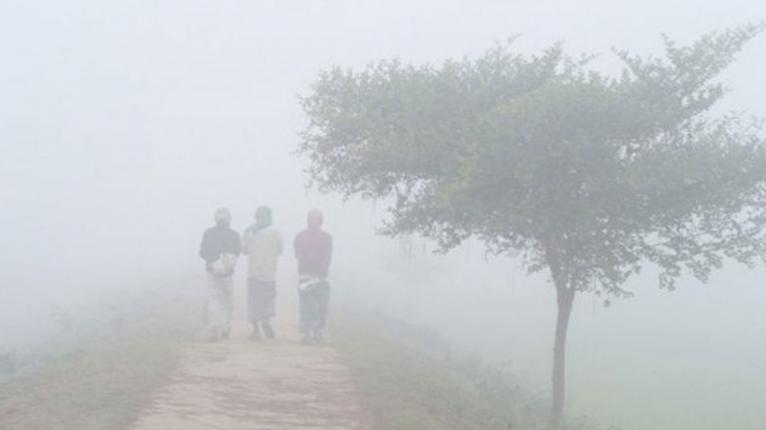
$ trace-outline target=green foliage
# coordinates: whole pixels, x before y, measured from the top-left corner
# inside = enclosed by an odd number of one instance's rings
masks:
[[[542,429],[545,425],[545,410],[543,402],[524,393],[512,376],[503,371],[486,366],[469,356],[457,354],[437,337],[418,328],[395,320],[374,317],[345,315],[341,320],[333,323],[333,341],[345,363],[351,371],[362,402],[374,419],[374,428],[384,430],[501,430],[512,428],[529,430]]]
[[[726,93],[717,78],[744,44],[764,29],[763,25],[752,25],[704,36],[690,46],[678,46],[666,37],[664,56],[646,58],[615,49],[625,68],[616,78],[593,69],[587,57],[572,59],[558,44],[533,57],[515,54],[510,43],[497,46],[476,59],[449,60],[437,67],[405,65],[397,61],[383,61],[357,72],[336,67],[322,74],[302,103],[311,123],[302,136],[301,152],[309,159],[308,174],[320,190],[338,192],[347,197],[389,198],[392,206],[383,232],[392,235],[417,233],[435,239],[447,251],[473,235],[482,238],[493,252],[519,254],[532,272],[550,267],[557,287],[570,290],[625,295],[622,285],[648,261],[661,268],[661,286],[672,289],[678,276],[689,272],[702,281],[728,258],[752,265],[766,256],[766,151],[759,124],[734,113],[716,117],[710,110]]]

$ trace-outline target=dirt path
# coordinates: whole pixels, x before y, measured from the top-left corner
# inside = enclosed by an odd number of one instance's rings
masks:
[[[201,342],[185,345],[179,367],[168,384],[154,394],[151,404],[129,430],[201,430],[206,429],[247,430],[342,430],[370,430],[369,419],[357,403],[349,372],[338,360],[335,350],[329,346],[304,346],[299,343],[294,324],[283,322],[295,320],[292,313],[281,312],[276,340],[256,342],[248,340],[249,326],[241,321],[235,322],[231,339],[214,344]]]

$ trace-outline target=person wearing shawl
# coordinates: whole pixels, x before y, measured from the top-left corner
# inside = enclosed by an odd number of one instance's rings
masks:
[[[205,261],[208,284],[208,292],[207,309],[208,327],[211,341],[216,341],[221,337],[229,337],[233,306],[232,302],[233,276],[240,249],[240,239],[238,234],[230,228],[231,218],[230,212],[225,208],[220,208],[214,213],[215,226],[208,229],[204,232],[199,253],[200,257]]]
[[[247,255],[249,266],[247,281],[248,313],[248,318],[254,328],[250,338],[256,340],[261,339],[261,330],[266,337],[273,338],[275,334],[270,320],[276,316],[275,308],[276,292],[276,274],[279,258],[282,254],[283,250],[282,236],[278,230],[272,227],[272,210],[268,207],[262,206],[257,209],[255,216],[255,224],[245,230],[242,242],[242,253]]]
[[[331,235],[322,230],[323,218],[322,212],[318,210],[313,210],[308,213],[307,220],[307,229],[301,232],[295,237],[294,244],[295,253],[298,263],[300,314],[300,328],[304,343],[319,342],[323,341],[322,334],[326,321],[329,301],[330,287],[327,278],[332,255],[333,242]]]

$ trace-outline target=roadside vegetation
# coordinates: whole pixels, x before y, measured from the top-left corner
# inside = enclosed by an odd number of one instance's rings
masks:
[[[484,365],[476,358],[467,353],[456,352],[433,331],[380,316],[344,315],[336,318],[332,325],[333,344],[339,351],[344,362],[351,370],[364,407],[372,414],[376,430],[495,430],[521,429],[526,430],[543,429],[547,426],[548,398],[532,396],[507,372]],[[583,422],[571,420],[568,429],[594,429]]]
[[[124,315],[106,324],[107,330],[90,330],[90,321],[78,327],[70,327],[69,338],[80,334],[78,341],[53,339],[52,343],[67,343],[58,347],[65,351],[31,368],[16,374],[0,384],[0,428],[7,430],[53,429],[60,430],[91,430],[122,429],[129,425],[149,400],[150,393],[167,379],[176,366],[182,342],[192,338],[197,326],[195,304],[192,300],[165,300],[147,296],[142,302],[156,302],[153,306],[136,313]]]
[[[60,430],[83,430],[126,429],[149,403],[152,392],[167,381],[177,365],[183,343],[193,339],[199,327],[200,303],[188,298],[172,299],[149,296],[132,305],[135,310],[111,321],[97,323],[102,329],[94,330],[92,319],[68,328],[70,337],[80,337],[77,342],[60,337],[51,341],[59,353],[10,377],[0,385],[0,428],[7,430],[55,429]],[[530,394],[509,372],[487,366],[469,353],[454,350],[433,331],[379,315],[339,313],[332,323],[332,344],[352,373],[361,404],[373,417],[376,430],[536,430],[546,428],[548,397]],[[570,419],[566,430],[595,430],[592,426]]]

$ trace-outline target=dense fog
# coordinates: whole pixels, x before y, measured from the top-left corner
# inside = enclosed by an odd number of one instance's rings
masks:
[[[399,240],[375,235],[386,212],[386,202],[347,201],[306,188],[305,163],[295,152],[306,120],[299,103],[320,71],[334,65],[357,68],[380,59],[398,58],[407,63],[438,63],[446,59],[476,56],[497,42],[519,35],[515,48],[530,54],[561,40],[570,52],[595,53],[595,67],[617,73],[619,65],[610,49],[615,46],[643,54],[660,53],[662,32],[680,42],[689,42],[703,33],[766,19],[766,3],[745,0],[661,1],[420,1],[225,1],[106,2],[6,1],[0,4],[0,223],[5,227],[0,254],[0,352],[34,350],[45,343],[61,312],[85,319],[88,312],[104,312],[103,304],[150,289],[195,289],[204,270],[197,254],[201,232],[211,225],[214,208],[230,207],[236,231],[251,224],[256,206],[269,204],[288,244],[305,223],[305,212],[317,206],[325,211],[326,229],[335,235],[337,304],[379,311],[433,328],[453,344],[476,352],[484,360],[512,370],[532,392],[544,396],[548,386],[555,305],[547,273],[527,275],[512,257],[486,257],[482,243],[472,240],[445,256],[433,254],[435,244],[416,237]],[[766,271],[729,264],[706,284],[685,278],[676,292],[659,291],[651,267],[628,285],[637,296],[602,306],[603,299],[582,294],[577,300],[570,338],[570,407],[573,413],[590,417],[596,423],[632,429],[762,429],[766,399],[766,288]],[[731,90],[718,109],[742,111],[766,118],[766,35],[752,41],[722,77]],[[294,260],[289,251],[279,266],[286,284],[293,282]],[[284,295],[293,293],[290,285],[279,285]]]

